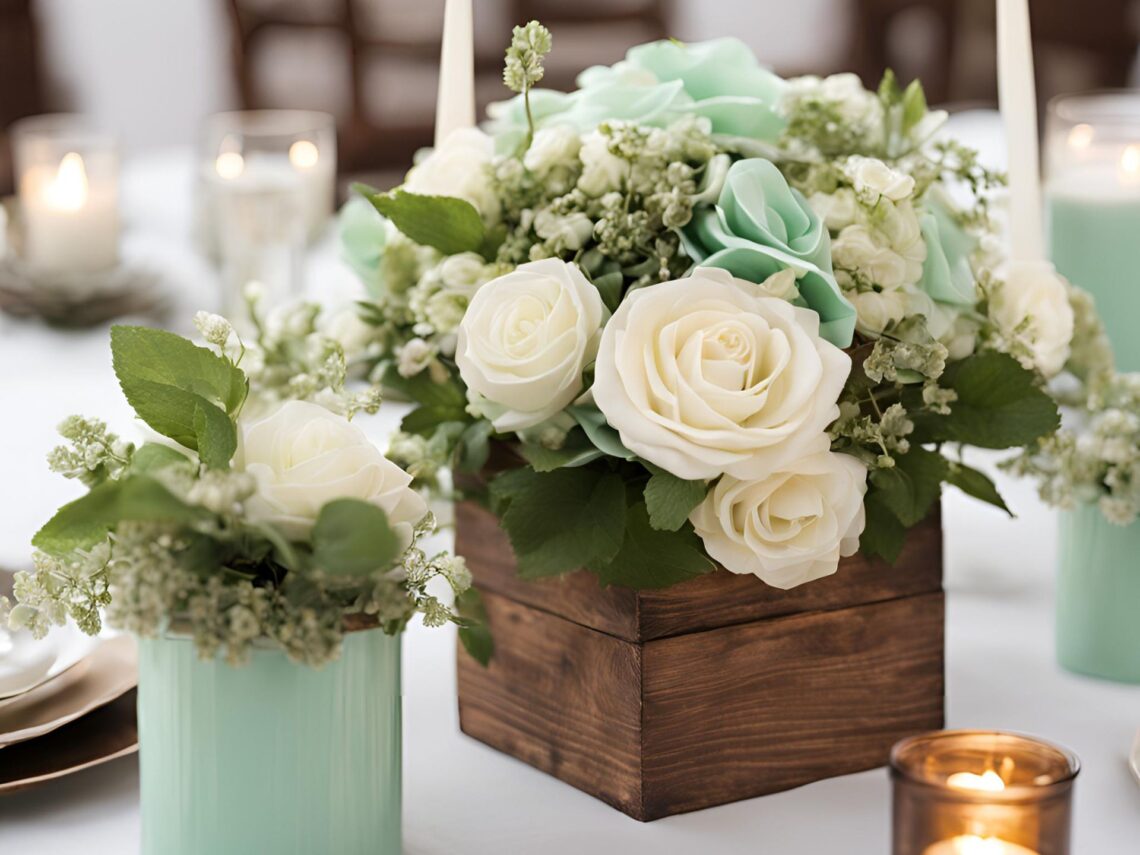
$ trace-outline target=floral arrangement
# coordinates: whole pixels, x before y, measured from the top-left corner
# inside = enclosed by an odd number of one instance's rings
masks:
[[[1116,372],[1110,343],[1089,295],[1076,291],[1073,298],[1077,329],[1067,370],[1055,383],[1056,395],[1065,408],[1064,426],[1055,433],[1042,438],[1002,465],[1009,472],[1037,480],[1040,497],[1052,507],[1070,511],[1081,503],[1095,504],[1107,520],[1118,525],[1130,525],[1140,516],[1140,374]]]
[[[110,336],[114,370],[126,398],[154,438],[136,445],[108,431],[105,423],[73,415],[59,427],[67,444],[54,449],[49,458],[51,469],[88,487],[88,493],[60,509],[35,535],[34,571],[17,574],[9,623],[39,635],[70,618],[91,635],[104,623],[145,636],[169,632],[189,634],[203,658],[222,654],[234,664],[247,659],[252,644],[271,642],[295,660],[315,667],[337,657],[346,630],[375,627],[394,635],[418,612],[429,626],[455,621],[471,651],[485,661],[490,639],[470,616],[480,612],[463,559],[425,553],[421,541],[435,529],[435,520],[406,472],[383,456],[349,418],[356,409],[374,410],[380,404],[374,389],[353,393],[344,388],[348,365],[340,342],[317,329],[317,307],[296,305],[263,319],[253,312],[258,335],[248,346],[221,317],[200,312],[195,321],[209,346],[201,347],[172,333],[140,327],[114,327]],[[457,598],[454,609],[428,590],[434,579],[443,579]]]
[[[373,378],[415,403],[390,451],[416,477],[431,481],[443,466],[490,475],[486,498],[510,537],[523,577],[547,576],[586,567],[604,582],[637,588],[669,585],[721,566],[785,589],[826,575],[856,549],[894,561],[911,526],[926,518],[946,482],[1004,510],[991,480],[946,452],[962,445],[1020,449],[1054,433],[1059,412],[1044,384],[1068,362],[1075,318],[1066,286],[1045,272],[1003,275],[987,201],[1004,178],[979,166],[974,151],[935,136],[944,116],[928,109],[919,83],[902,88],[890,73],[873,93],[851,75],[783,80],[762,68],[743,44],[730,38],[690,46],[667,40],[635,47],[617,65],[587,69],[570,94],[537,90],[552,35],[533,21],[514,30],[503,79],[518,96],[491,108],[485,129],[458,130],[416,163],[401,187],[384,194],[365,187],[341,215],[344,253],[370,290],[362,312],[382,353]]]

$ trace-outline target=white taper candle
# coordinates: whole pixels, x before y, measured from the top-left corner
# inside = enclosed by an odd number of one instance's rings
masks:
[[[1044,249],[1037,127],[1037,114],[1028,0],[997,0],[997,22],[1000,107],[1005,129],[1008,150],[1011,250],[1013,260],[1035,262],[1045,259]]]
[[[434,141],[437,148],[456,128],[473,127],[475,122],[474,66],[473,0],[446,0],[442,41]]]

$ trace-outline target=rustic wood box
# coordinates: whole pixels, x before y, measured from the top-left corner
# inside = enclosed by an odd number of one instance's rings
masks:
[[[836,575],[785,592],[722,570],[660,592],[602,588],[587,571],[533,583],[517,579],[509,542],[492,513],[471,501],[457,505],[456,553],[466,557],[485,602],[496,647],[492,663],[484,669],[460,648],[458,670],[460,726],[465,733],[540,769],[644,821],[787,789],[821,779],[882,766],[893,743],[904,736],[942,727],[944,693],[942,559],[941,526],[937,512],[913,529],[896,566],[858,556],[843,560]]]

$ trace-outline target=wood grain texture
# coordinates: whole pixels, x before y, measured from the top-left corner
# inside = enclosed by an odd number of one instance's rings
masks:
[[[895,740],[943,725],[943,594],[936,593],[831,611],[784,617],[641,643],[626,641],[489,592],[484,596],[497,652],[486,670],[460,650],[458,665],[461,728],[465,733],[595,796],[642,821],[787,789],[817,780],[883,765]]]
[[[938,509],[910,531],[902,553],[894,565],[858,554],[842,560],[835,575],[785,591],[770,587],[751,575],[737,575],[721,570],[663,590],[637,592],[622,588],[602,588],[593,574],[582,571],[555,578],[531,581],[519,579],[509,541],[492,512],[471,501],[456,504],[456,553],[466,557],[478,587],[629,641],[642,641],[806,611],[831,610],[942,590],[942,533]]]
[[[799,786],[820,779],[884,765],[892,743],[905,736],[942,727],[944,700],[943,649],[942,538],[938,510],[912,531],[895,566],[858,556],[842,560],[836,575],[785,592],[723,570],[659,592],[600,587],[594,575],[583,571],[552,579],[525,581],[517,578],[512,550],[494,515],[476,503],[457,504],[457,553],[465,556],[484,597],[496,648],[488,669],[458,650],[460,723],[464,732],[603,800],[637,819],[648,820]]]
[[[641,808],[641,647],[485,591],[484,601],[496,648],[490,664],[484,668],[458,647],[458,685],[460,726],[465,733],[632,814]]]
[[[885,765],[891,746],[904,736],[943,727],[943,594],[933,593],[839,610],[786,617],[652,641],[643,645],[643,819],[651,819],[787,789],[820,779]]]

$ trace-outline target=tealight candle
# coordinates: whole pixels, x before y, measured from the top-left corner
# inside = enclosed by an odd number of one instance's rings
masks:
[[[296,184],[301,195],[306,234],[309,240],[315,240],[325,231],[334,211],[336,172],[336,137],[334,119],[327,114],[297,110],[262,110],[216,114],[207,121],[200,165],[204,227],[216,227],[216,211],[212,210],[215,196],[228,194],[237,186],[239,192],[257,192],[278,188],[286,184]],[[221,236],[215,233],[206,237],[213,249],[219,244]]]
[[[1064,750],[1032,738],[1007,733],[976,731],[946,731],[904,739],[891,752],[891,770],[894,792],[893,855],[1069,855],[1072,783],[1079,769],[1076,758]]]
[[[1140,371],[1140,338],[1134,334],[1135,320],[1140,313],[1140,291],[1133,282],[1134,272],[1140,265],[1140,115],[1140,94],[1121,91],[1064,96],[1051,102],[1047,118],[1046,161],[1047,234],[1051,257],[1059,273],[1093,294],[1115,351],[1118,368],[1128,371]]]
[[[107,269],[117,265],[119,244],[118,181],[118,152],[114,139],[89,129],[81,117],[61,114],[28,118],[15,124],[12,133],[17,174],[23,241],[23,259],[32,267],[49,273],[80,273]]]

